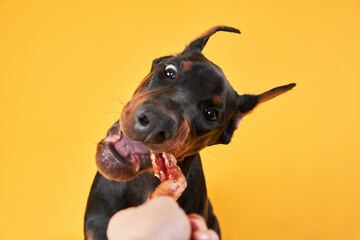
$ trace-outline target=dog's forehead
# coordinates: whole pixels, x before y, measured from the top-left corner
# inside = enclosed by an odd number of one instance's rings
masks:
[[[179,69],[182,84],[181,84],[184,88],[191,89],[199,94],[207,91],[211,91],[212,93],[217,95],[221,95],[227,92],[231,87],[226,78],[221,68],[216,65],[203,56],[201,55],[192,55],[188,56],[176,55],[171,58],[167,59],[163,64],[175,64]]]
[[[194,103],[212,102],[216,106],[220,107],[228,104],[233,101],[233,96],[237,94],[227,80],[221,68],[209,60],[201,54],[192,55],[190,54],[175,54],[175,55],[158,58],[153,61],[156,65],[152,69],[148,76],[143,80],[137,89],[134,94],[166,95],[171,97],[171,99],[177,102],[185,104]],[[167,77],[165,73],[167,68],[176,72],[175,77]]]
[[[212,64],[209,62],[196,62],[192,64],[193,71],[189,72],[183,72],[185,80],[185,85],[191,85],[190,89],[196,89],[197,94],[204,94],[209,93],[212,95],[221,95],[225,94],[228,84],[227,80],[222,72]]]

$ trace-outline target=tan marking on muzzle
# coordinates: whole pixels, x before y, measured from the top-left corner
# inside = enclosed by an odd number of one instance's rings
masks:
[[[153,93],[139,93],[134,95],[132,99],[126,104],[121,114],[120,119],[120,123],[123,134],[130,138],[136,134],[134,130],[134,126],[135,116],[136,111],[149,97]],[[182,152],[185,152],[189,146],[187,144],[187,140],[189,136],[190,131],[190,127],[188,121],[184,120],[178,128],[175,136],[161,144],[152,149],[154,152],[171,152],[176,157],[180,156]],[[162,104],[155,100],[150,101],[159,108],[165,113],[169,115],[175,114],[174,112],[168,109]]]

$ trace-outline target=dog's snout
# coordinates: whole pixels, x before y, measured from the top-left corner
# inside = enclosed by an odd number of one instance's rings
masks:
[[[146,144],[146,143],[153,144],[160,144],[170,139],[175,135],[176,131],[176,121],[173,116],[166,113],[158,107],[154,105],[145,105],[138,108],[136,112],[135,117],[134,129],[139,140]]]

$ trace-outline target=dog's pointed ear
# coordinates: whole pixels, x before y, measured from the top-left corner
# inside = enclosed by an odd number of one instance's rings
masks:
[[[292,83],[287,85],[277,87],[263,93],[259,95],[254,95],[244,94],[239,96],[238,99],[238,105],[237,114],[245,115],[255,108],[258,105],[269,100],[278,96],[290,90],[297,85],[294,83]]]
[[[239,95],[237,100],[236,109],[227,127],[222,135],[219,140],[220,143],[227,144],[229,143],[234,132],[238,128],[240,123],[244,116],[251,112],[254,108],[260,104],[280,95],[290,90],[297,85],[294,83],[274,88],[259,95],[251,95],[247,94]]]
[[[210,37],[211,36],[215,33],[219,31],[223,31],[230,32],[239,33],[240,35],[240,31],[238,29],[230,27],[224,26],[217,26],[213,27],[204,33],[198,38],[193,41],[187,46],[183,52],[184,53],[192,52],[197,53],[201,53],[207,42]]]

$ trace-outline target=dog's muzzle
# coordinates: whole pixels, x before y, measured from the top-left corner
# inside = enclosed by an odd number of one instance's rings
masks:
[[[116,122],[108,132],[108,136],[99,143],[97,147],[96,158],[96,164],[99,172],[105,177],[111,180],[122,181],[127,181],[132,179],[139,173],[151,169],[152,165],[148,149],[142,144],[132,140],[127,137],[121,132],[119,122]]]

